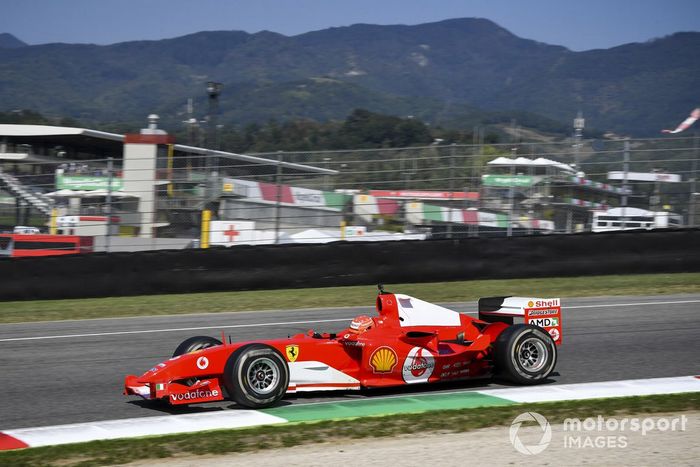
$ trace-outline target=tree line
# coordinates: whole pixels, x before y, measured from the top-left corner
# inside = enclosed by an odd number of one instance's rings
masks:
[[[428,145],[435,142],[443,144],[456,143],[471,144],[474,138],[471,130],[448,129],[440,127],[431,127],[417,118],[404,118],[371,112],[363,109],[356,109],[342,121],[319,122],[306,119],[283,121],[271,120],[265,123],[252,123],[241,127],[224,125],[218,128],[216,133],[210,132],[206,125],[193,127],[165,128],[179,142],[205,147],[216,147],[221,150],[239,153],[252,153],[282,151],[290,152],[350,149],[392,148]],[[0,113],[0,123],[56,125],[61,126],[86,127],[80,122],[70,118],[50,118],[32,110],[14,110]],[[118,126],[99,124],[90,127],[98,130],[124,132],[137,132],[143,123],[131,123]],[[500,140],[496,132],[486,132],[484,143],[496,143]]]

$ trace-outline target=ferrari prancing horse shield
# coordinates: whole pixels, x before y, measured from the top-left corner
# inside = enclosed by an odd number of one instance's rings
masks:
[[[290,362],[294,362],[297,360],[299,353],[299,346],[297,345],[287,345],[285,349],[286,355],[288,359]]]

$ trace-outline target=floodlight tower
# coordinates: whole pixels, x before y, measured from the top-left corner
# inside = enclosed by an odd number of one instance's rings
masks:
[[[209,81],[207,84],[206,89],[208,96],[208,104],[209,102],[207,121],[207,147],[211,150],[218,150],[217,120],[218,114],[218,99],[222,89],[223,85],[217,82]],[[208,203],[211,200],[218,175],[215,171],[215,166],[219,164],[213,164],[213,155],[209,150],[205,158],[205,167],[207,176],[206,191],[206,199]]]
[[[223,87],[223,83],[221,83],[211,81],[207,83],[207,93],[209,98],[208,121],[209,138],[208,145],[210,149],[218,150],[217,129],[217,121],[219,106],[218,98]]]

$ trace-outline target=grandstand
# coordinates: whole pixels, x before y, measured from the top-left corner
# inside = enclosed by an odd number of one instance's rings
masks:
[[[138,133],[124,135],[81,128],[38,125],[0,124],[0,185],[2,206],[0,210],[0,230],[12,230],[14,225],[38,225],[44,230],[57,230],[59,218],[66,233],[87,227],[81,224],[82,219],[89,219],[91,233],[104,236],[117,233],[119,238],[111,241],[111,251],[145,249],[183,247],[199,236],[201,211],[210,209],[216,218],[228,219],[230,215],[242,215],[226,209],[222,199],[235,197],[227,189],[226,178],[249,179],[279,185],[283,177],[294,176],[296,180],[337,174],[330,169],[179,144],[157,125],[158,117],[151,114],[148,126]],[[104,219],[101,232],[95,220]],[[96,250],[101,248],[98,240]]]

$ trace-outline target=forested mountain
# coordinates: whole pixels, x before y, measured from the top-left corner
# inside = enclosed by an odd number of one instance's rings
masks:
[[[518,112],[551,126],[557,121],[567,127],[578,110],[582,110],[590,127],[637,135],[652,135],[684,118],[688,111],[699,104],[697,94],[700,72],[700,33],[678,33],[664,38],[607,49],[579,52],[518,37],[486,19],[458,19],[413,26],[356,25],[323,30],[290,37],[270,32],[249,33],[233,31],[203,32],[167,40],[128,42],[105,46],[81,44],[52,44],[3,48],[0,35],[0,111],[22,108],[93,123],[140,121],[149,113],[159,113],[166,124],[175,125],[187,117],[184,113],[186,99],[195,98],[195,117],[206,114],[205,81],[223,82],[220,123],[228,124],[307,118],[318,120],[343,119],[356,108],[404,117],[414,115],[431,124],[466,127],[488,118]]]
[[[28,45],[11,34],[5,33],[0,33],[0,48],[17,48],[26,46]]]

